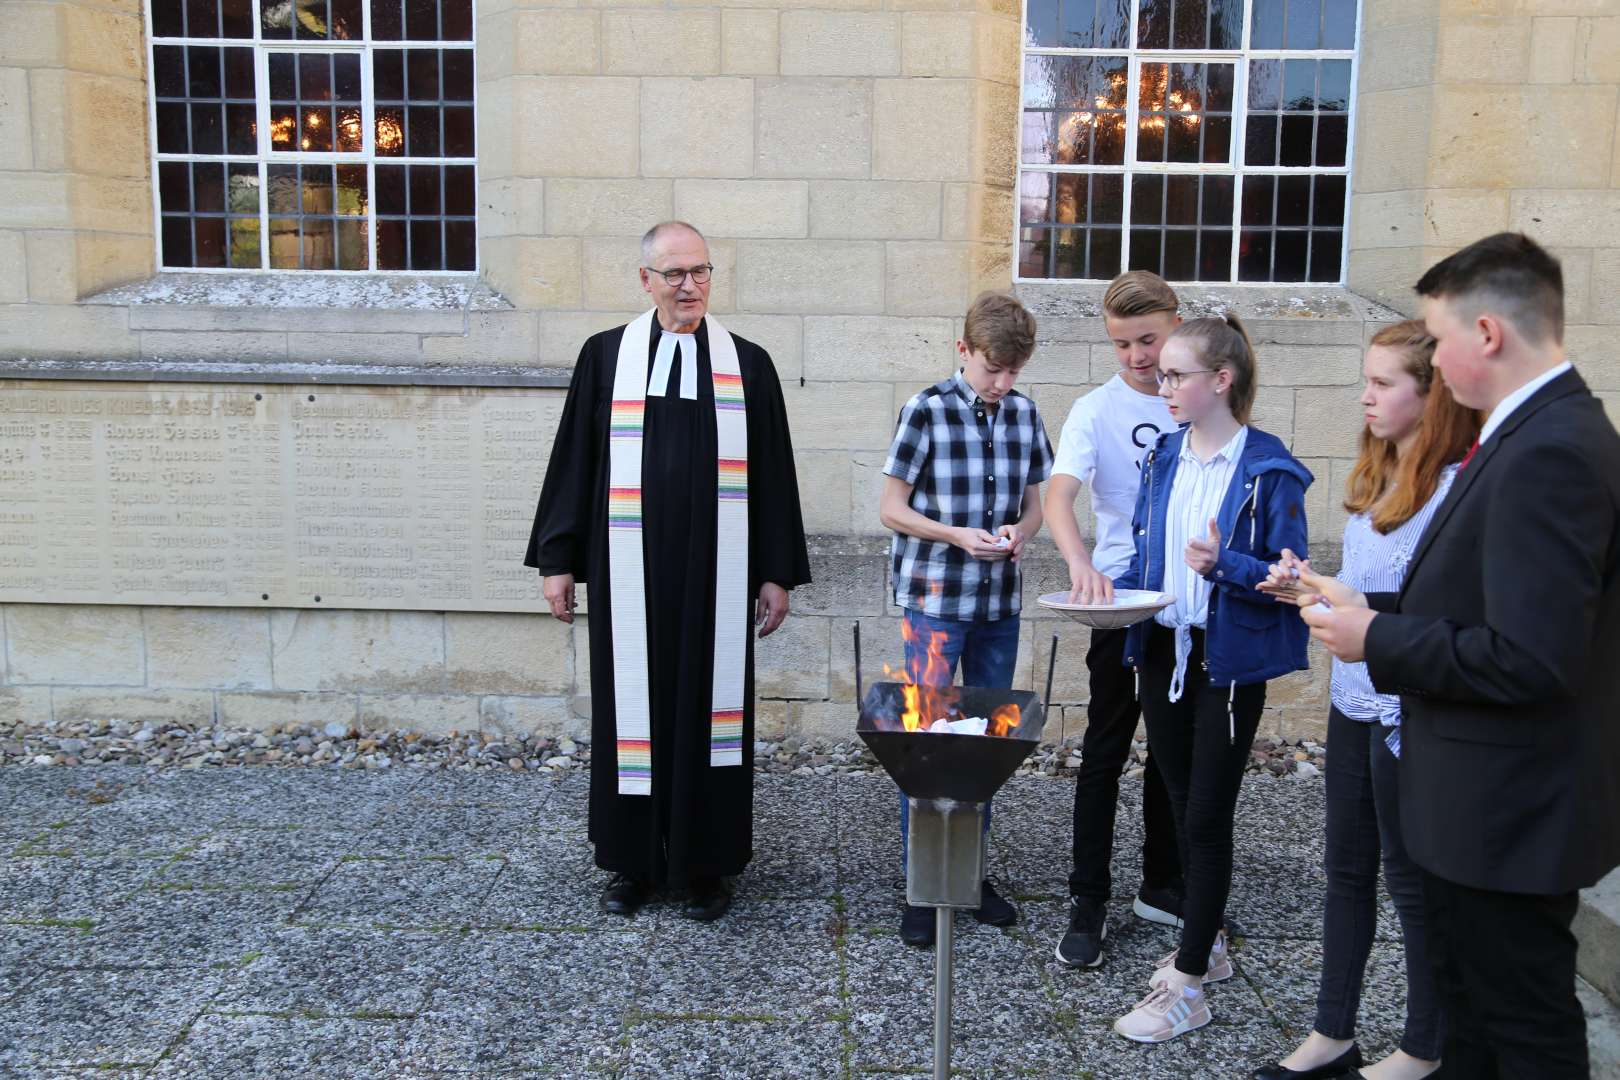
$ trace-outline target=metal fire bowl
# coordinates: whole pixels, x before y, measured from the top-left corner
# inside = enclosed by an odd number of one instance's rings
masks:
[[[1039,743],[1044,726],[1044,707],[1034,692],[962,686],[957,707],[962,716],[988,716],[999,706],[1016,703],[1022,712],[1019,726],[1007,737],[904,731],[898,719],[904,707],[902,683],[882,682],[870,686],[860,710],[857,732],[904,794],[915,799],[949,799],[967,803],[984,803],[992,797]]]

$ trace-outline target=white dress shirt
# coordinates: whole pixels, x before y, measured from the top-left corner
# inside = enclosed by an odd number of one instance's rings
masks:
[[[1484,444],[1516,410],[1540,389],[1566,372],[1573,370],[1573,364],[1567,360],[1527,383],[1503,399],[1492,411],[1482,427],[1478,440],[1480,445]]]
[[[1185,549],[1189,539],[1208,537],[1210,519],[1217,518],[1245,448],[1248,428],[1244,426],[1205,463],[1192,450],[1192,430],[1184,437],[1168,503],[1165,522],[1163,590],[1175,597],[1175,603],[1155,615],[1156,622],[1176,631],[1176,665],[1170,686],[1169,701],[1176,702],[1183,694],[1186,667],[1191,650],[1191,628],[1206,628],[1212,584],[1203,576],[1186,564]]]

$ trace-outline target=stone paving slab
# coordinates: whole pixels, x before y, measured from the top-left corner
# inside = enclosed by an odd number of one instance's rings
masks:
[[[884,776],[758,777],[755,859],[725,920],[705,926],[680,917],[680,896],[658,896],[633,920],[601,915],[596,898],[605,880],[585,842],[587,778],[458,771],[112,767],[3,769],[0,781],[0,891],[0,1075],[10,1080],[298,1077],[302,1080],[567,1077],[857,1078],[930,1076],[933,953],[904,948],[895,937],[901,892],[896,791]],[[1102,967],[1076,972],[1057,963],[1051,951],[1065,924],[1072,783],[1016,777],[998,798],[989,865],[1023,912],[1017,927],[996,930],[959,915],[955,940],[957,1076],[971,1080],[1140,1080],[1239,1075],[1283,1053],[1310,1027],[1320,954],[1322,789],[1319,779],[1250,779],[1240,799],[1233,912],[1251,932],[1232,947],[1237,977],[1210,990],[1214,1023],[1172,1044],[1143,1048],[1113,1035],[1111,1022],[1140,998],[1155,962],[1175,946],[1174,931],[1133,919],[1127,902],[1139,880],[1139,781],[1123,783],[1108,950]],[[1361,1042],[1375,1054],[1395,1044],[1405,1001],[1398,928],[1385,901],[1363,998]],[[1620,1028],[1608,1003],[1587,995],[1599,1078],[1613,1077]]]
[[[499,857],[346,855],[335,870],[293,914],[295,921],[310,925],[453,928],[469,924],[504,867]]]
[[[47,972],[0,1011],[0,1071],[8,1069],[21,1073],[38,1066],[98,1066],[104,1064],[154,1065],[204,1007],[218,987],[220,975],[213,971],[64,970]]]

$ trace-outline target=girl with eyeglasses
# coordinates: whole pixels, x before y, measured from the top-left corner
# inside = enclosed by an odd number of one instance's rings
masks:
[[[1265,702],[1267,680],[1307,667],[1307,629],[1294,608],[1255,590],[1284,550],[1308,550],[1304,494],[1313,478],[1278,438],[1249,425],[1258,382],[1254,350],[1241,320],[1230,314],[1185,322],[1170,335],[1158,358],[1159,393],[1182,428],[1161,436],[1145,461],[1133,521],[1135,554],[1116,588],[1157,590],[1175,599],[1151,621],[1132,626],[1125,648],[1125,665],[1136,669],[1145,726],[1172,805],[1185,879],[1180,947],[1156,966],[1146,997],[1114,1026],[1118,1033],[1136,1042],[1165,1042],[1211,1021],[1205,986],[1233,976],[1222,925],[1231,882],[1235,803]]]

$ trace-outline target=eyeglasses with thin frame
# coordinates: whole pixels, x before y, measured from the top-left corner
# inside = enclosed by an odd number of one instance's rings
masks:
[[[672,268],[664,270],[659,270],[649,266],[643,268],[652,273],[659,276],[671,287],[680,287],[689,275],[692,283],[698,285],[702,285],[708,283],[714,268],[712,264],[702,264],[688,268]]]
[[[1184,378],[1197,375],[1212,375],[1217,374],[1218,370],[1202,369],[1186,371],[1155,369],[1155,377],[1158,384],[1162,386],[1168,384],[1173,391],[1181,389]]]

